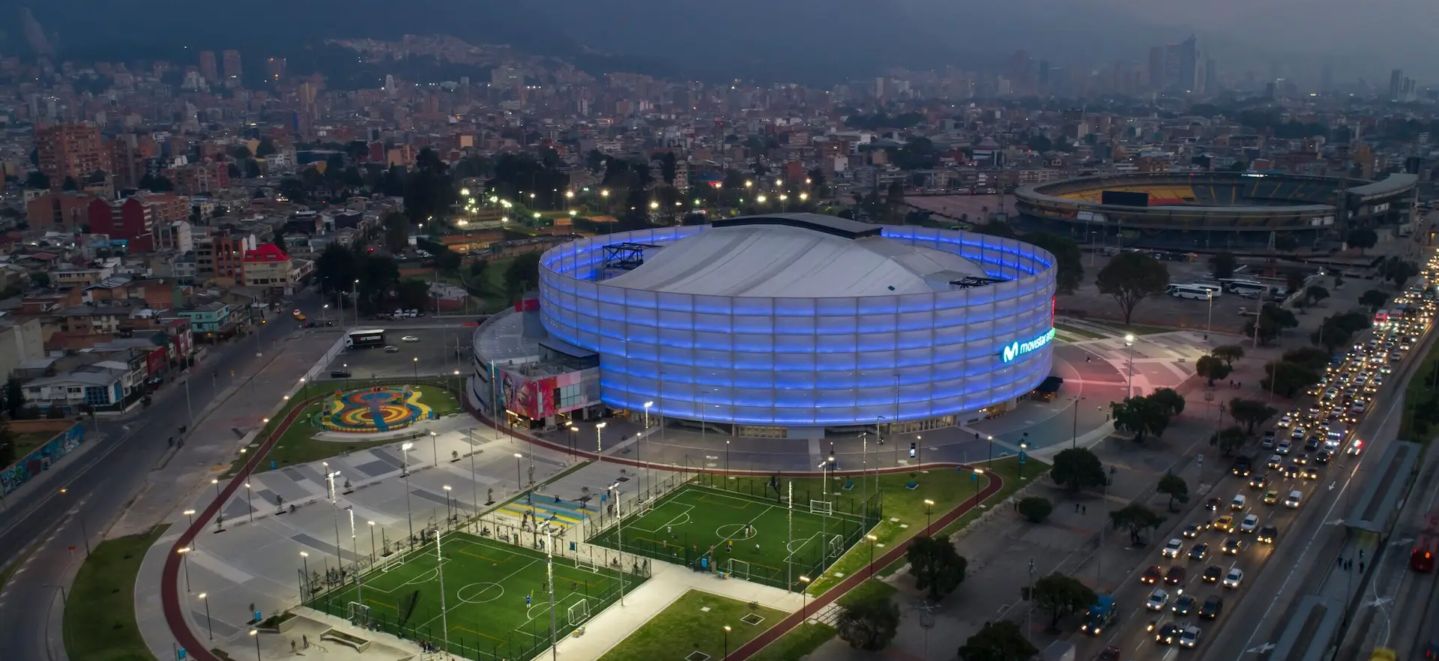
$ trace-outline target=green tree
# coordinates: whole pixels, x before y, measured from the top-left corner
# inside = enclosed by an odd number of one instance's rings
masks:
[[[1278,411],[1262,401],[1239,398],[1233,398],[1228,405],[1228,411],[1231,417],[1238,423],[1246,425],[1248,434],[1254,433],[1256,427],[1275,415]]]
[[[979,631],[968,638],[957,652],[963,661],[1028,661],[1040,651],[1025,637],[1018,624],[1008,620],[999,620],[985,623]]]
[[[400,307],[407,309],[423,310],[430,306],[429,296],[430,290],[430,284],[424,280],[414,278],[401,280],[396,287],[396,298]]]
[[[1157,404],[1162,412],[1171,417],[1176,416],[1184,411],[1186,403],[1185,398],[1172,388],[1160,388],[1148,397]]]
[[[30,282],[32,286],[40,288],[48,288],[51,284],[51,278],[48,272],[39,271],[29,273]]]
[[[1160,479],[1156,488],[1156,492],[1170,496],[1167,507],[1170,512],[1175,511],[1176,500],[1182,502],[1188,500],[1189,490],[1187,484],[1182,478],[1167,471]]]
[[[504,273],[504,281],[509,302],[515,302],[528,289],[538,285],[540,255],[536,253],[526,253],[515,257]]]
[[[937,602],[957,588],[964,581],[967,568],[967,561],[955,551],[953,544],[946,538],[937,539],[927,536],[920,536],[913,540],[907,551],[907,558],[910,564],[910,574],[915,577],[917,589],[928,592],[930,601]]]
[[[1328,290],[1318,285],[1311,285],[1305,289],[1303,297],[1306,305],[1311,305],[1331,296]]]
[[[1084,274],[1082,253],[1077,243],[1067,237],[1045,232],[1034,232],[1024,235],[1023,240],[1047,251],[1055,256],[1058,266],[1056,275],[1058,293],[1073,294],[1083,281]]]
[[[1282,361],[1293,363],[1314,371],[1323,371],[1329,363],[1331,354],[1321,349],[1314,347],[1299,347],[1285,352],[1281,357]]]
[[[463,260],[459,254],[448,248],[441,248],[435,255],[435,265],[441,271],[448,274],[452,274],[458,272]]]
[[[1196,373],[1200,376],[1206,378],[1209,386],[1213,386],[1215,381],[1227,377],[1232,371],[1231,365],[1222,359],[1212,355],[1200,356],[1196,363]]]
[[[1127,529],[1130,535],[1131,546],[1139,546],[1143,544],[1143,531],[1156,528],[1163,522],[1163,517],[1137,502],[1110,513],[1111,523],[1115,529]]]
[[[1266,375],[1261,381],[1261,386],[1281,396],[1291,398],[1318,382],[1320,378],[1320,372],[1301,364],[1285,360],[1267,363],[1265,369]]]
[[[1169,274],[1166,266],[1146,254],[1133,252],[1124,252],[1114,256],[1098,274],[1097,283],[1100,292],[1112,297],[1120,307],[1126,326],[1130,323],[1134,309],[1144,298],[1161,294],[1165,291],[1169,283]]]
[[[358,260],[351,250],[337,243],[330,243],[315,261],[315,274],[323,293],[341,292],[346,293],[353,289],[354,281],[358,276]]]
[[[1228,278],[1232,276],[1238,264],[1238,260],[1232,253],[1226,252],[1221,252],[1212,256],[1209,261],[1211,268],[1211,272],[1216,279],[1223,278]]]
[[[1167,428],[1171,418],[1175,415],[1166,403],[1151,396],[1140,396],[1126,399],[1121,402],[1111,403],[1111,412],[1116,430],[1127,433],[1133,433],[1135,442],[1142,442],[1148,434],[1159,438]]]
[[[1222,455],[1227,457],[1244,444],[1249,437],[1241,427],[1234,425],[1221,430],[1215,434],[1214,440]]]
[[[1260,342],[1266,344],[1272,342],[1285,329],[1298,327],[1298,320],[1291,311],[1276,305],[1268,305],[1263,307],[1258,317],[1250,319],[1245,325],[1244,334],[1253,337],[1256,332],[1255,327],[1258,326],[1257,334]]]
[[[1018,501],[1017,506],[1018,511],[1024,518],[1032,523],[1041,523],[1049,516],[1053,509],[1053,505],[1049,500],[1042,497],[1034,496],[1026,497]]]
[[[674,153],[672,151],[664,153],[660,158],[661,176],[666,185],[673,186],[677,175],[677,160]]]
[[[1402,287],[1405,281],[1414,276],[1419,274],[1419,269],[1415,263],[1396,256],[1392,256],[1381,263],[1379,271],[1382,278],[1393,283],[1396,289]]]
[[[1082,612],[1097,601],[1097,594],[1083,583],[1074,578],[1056,572],[1035,581],[1031,594],[1036,606],[1051,616],[1048,631],[1057,633],[1059,621],[1066,616]]]
[[[48,190],[50,187],[50,181],[47,175],[37,170],[28,172],[26,177],[24,186],[28,189],[41,190]]]
[[[16,376],[12,375],[6,380],[4,395],[4,402],[7,413],[11,419],[20,419],[21,413],[24,409],[26,405],[26,400],[21,382]]]
[[[875,594],[845,605],[835,624],[838,636],[849,644],[852,648],[873,651],[884,649],[896,635],[900,617],[899,609],[889,594]]]
[[[1345,241],[1348,246],[1359,249],[1361,256],[1366,249],[1373,248],[1377,243],[1378,235],[1374,230],[1369,228],[1356,228],[1351,230],[1346,234]]]
[[[406,214],[398,212],[390,212],[383,217],[382,223],[386,247],[393,254],[399,255],[409,244],[410,223]]]
[[[359,264],[357,296],[359,303],[366,311],[373,312],[379,310],[389,296],[392,289],[399,280],[399,271],[396,263],[391,257],[380,255],[366,255]]]
[[[1083,489],[1097,487],[1107,484],[1107,475],[1099,458],[1091,451],[1085,448],[1071,448],[1063,450],[1054,456],[1050,471],[1050,477],[1058,484],[1065,487],[1072,493],[1076,493]]]
[[[7,467],[18,459],[14,432],[10,430],[8,424],[0,423],[0,468]]]
[[[1225,361],[1225,363],[1232,367],[1233,363],[1240,359],[1245,355],[1245,351],[1243,347],[1235,344],[1223,345],[1214,348],[1210,354]]]
[[[1372,289],[1364,292],[1358,300],[1359,304],[1370,308],[1371,313],[1376,312],[1384,306],[1389,301],[1389,295],[1383,291]]]
[[[66,176],[62,184],[62,190],[68,192],[79,191],[79,182],[72,176]]]

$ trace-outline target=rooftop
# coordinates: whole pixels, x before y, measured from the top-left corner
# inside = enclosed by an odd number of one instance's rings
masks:
[[[789,217],[760,218],[743,223],[724,222],[659,249],[646,251],[644,264],[607,281],[617,286],[665,292],[704,295],[767,297],[828,297],[902,295],[951,290],[951,282],[967,277],[985,277],[984,270],[960,256],[885,238],[877,235],[877,226],[810,214],[796,214]]]

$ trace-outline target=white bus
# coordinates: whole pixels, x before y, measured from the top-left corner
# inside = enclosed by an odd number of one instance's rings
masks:
[[[1273,289],[1270,285],[1254,280],[1233,278],[1221,279],[1219,281],[1226,291],[1241,296],[1249,298],[1256,298],[1264,295],[1266,290]]]
[[[1212,295],[1217,296],[1217,294],[1212,294],[1214,290],[1191,284],[1172,284],[1167,289],[1167,293],[1176,298],[1194,300],[1208,300]]]

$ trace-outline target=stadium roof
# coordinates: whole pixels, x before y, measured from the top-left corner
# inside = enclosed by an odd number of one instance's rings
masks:
[[[1411,189],[1415,186],[1418,180],[1417,175],[1404,173],[1394,173],[1381,180],[1366,184],[1349,188],[1347,193],[1365,198],[1392,194]]]
[[[703,295],[768,297],[826,297],[899,295],[951,290],[951,282],[966,277],[986,277],[983,269],[960,256],[872,235],[846,239],[843,223],[851,223],[868,232],[877,227],[851,221],[810,225],[795,214],[776,223],[756,222],[727,226],[717,225],[647,255],[644,264],[606,282],[613,285],[646,290]]]

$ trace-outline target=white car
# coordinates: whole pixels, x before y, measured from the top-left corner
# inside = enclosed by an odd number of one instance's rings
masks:
[[[1168,558],[1178,558],[1182,551],[1183,543],[1181,539],[1177,538],[1174,538],[1168,541],[1161,553],[1162,556]]]
[[[1191,625],[1183,628],[1180,635],[1179,644],[1182,647],[1192,649],[1196,647],[1201,631],[1199,627]]]
[[[1243,520],[1240,525],[1240,531],[1243,533],[1253,533],[1257,530],[1259,521],[1257,515],[1253,514],[1248,514]]]
[[[1169,598],[1168,592],[1162,588],[1155,588],[1151,593],[1146,603],[1146,609],[1153,611],[1162,611],[1164,610]]]
[[[417,336],[408,335],[402,337],[400,341],[407,343],[415,343],[420,341],[420,338]]]
[[[1222,581],[1223,587],[1231,589],[1237,589],[1242,582],[1244,574],[1243,570],[1237,567],[1232,567],[1228,572]]]
[[[1283,502],[1284,506],[1291,509],[1297,509],[1300,505],[1302,501],[1302,492],[1298,490],[1291,490]]]

